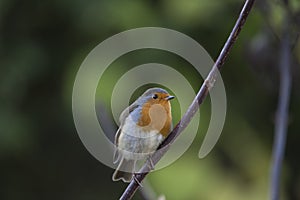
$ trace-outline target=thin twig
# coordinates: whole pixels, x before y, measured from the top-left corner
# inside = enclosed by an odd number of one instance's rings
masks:
[[[286,14],[285,22],[283,24],[283,33],[281,43],[281,54],[279,70],[280,74],[279,98],[276,117],[275,130],[275,136],[273,146],[273,156],[271,173],[270,194],[270,200],[278,200],[280,195],[280,178],[286,142],[287,129],[288,123],[288,112],[289,104],[291,89],[291,56],[290,44],[289,31],[289,20]]]
[[[198,109],[200,105],[206,97],[209,91],[213,86],[217,76],[218,72],[222,67],[229,52],[236,40],[243,26],[252,7],[255,0],[246,0],[234,27],[223,48],[209,74],[205,80],[195,98],[182,118],[175,127],[169,135],[163,142],[160,146],[158,151],[157,151],[150,157],[154,165],[160,160],[170,147],[173,142],[188,125],[194,115]],[[122,200],[127,200],[132,198],[137,189],[141,185],[136,181],[142,182],[145,177],[151,169],[151,165],[148,160],[141,169],[138,174],[135,175],[135,179],[132,180],[120,198]]]

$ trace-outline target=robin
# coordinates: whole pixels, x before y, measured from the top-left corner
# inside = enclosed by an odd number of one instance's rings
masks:
[[[161,143],[169,134],[172,128],[172,120],[170,100],[174,98],[166,90],[159,88],[151,88],[146,91],[134,102],[122,112],[119,119],[120,123],[119,129],[116,131],[115,140],[116,149],[114,157],[114,163],[119,163],[118,166],[113,175],[112,180],[115,181],[121,180],[125,182],[130,182],[135,171],[135,166],[137,161],[147,158],[156,150]]]

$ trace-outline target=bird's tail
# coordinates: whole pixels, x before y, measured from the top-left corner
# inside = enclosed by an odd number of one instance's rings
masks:
[[[112,177],[112,180],[115,181],[122,180],[124,182],[130,182],[133,176],[133,175],[135,168],[136,161],[134,160],[129,160],[122,158],[119,164]]]

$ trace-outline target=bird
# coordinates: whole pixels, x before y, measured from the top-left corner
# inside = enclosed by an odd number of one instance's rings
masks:
[[[157,88],[151,88],[145,91],[141,96],[122,112],[119,118],[119,127],[115,135],[115,152],[113,160],[115,164],[119,163],[112,177],[113,182],[121,180],[124,182],[130,182],[134,176],[136,164],[138,160],[149,158],[150,155],[154,153],[163,140],[168,136],[172,129],[172,118],[170,101],[176,97],[171,95],[164,89],[156,87]]]

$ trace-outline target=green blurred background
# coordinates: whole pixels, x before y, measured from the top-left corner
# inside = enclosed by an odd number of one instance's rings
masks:
[[[107,38],[122,31],[137,27],[152,26],[170,28],[186,34],[199,42],[209,53],[213,59],[217,57],[240,11],[243,1],[233,0],[196,0],[182,1],[178,0],[130,1],[38,0],[0,0],[0,196],[0,200],[31,199],[72,199],[76,200],[117,199],[125,188],[126,184],[111,182],[113,170],[103,165],[88,153],[78,137],[72,118],[72,88],[76,73],[85,57],[94,47]],[[156,195],[164,194],[167,199],[249,200],[268,199],[270,165],[278,91],[279,38],[281,34],[282,18],[285,9],[280,0],[259,0],[256,4],[238,40],[226,62],[222,73],[227,95],[227,117],[221,137],[213,151],[204,159],[200,160],[197,155],[210,115],[209,98],[201,108],[202,127],[199,135],[186,153],[178,160],[168,167],[150,174],[147,179]],[[299,84],[300,40],[296,40],[300,25],[300,1],[290,0],[290,13],[294,20],[290,26],[293,52],[293,82],[287,143],[282,176],[282,199],[300,199],[300,161],[299,157],[300,127],[300,95]],[[162,63],[181,70],[189,77],[194,89],[198,90],[203,80],[191,75],[192,66],[175,56],[166,52],[151,50],[141,50],[122,57],[110,69],[115,75],[100,92],[108,98],[113,84],[124,68],[150,62]],[[140,193],[133,199],[141,199]]]

